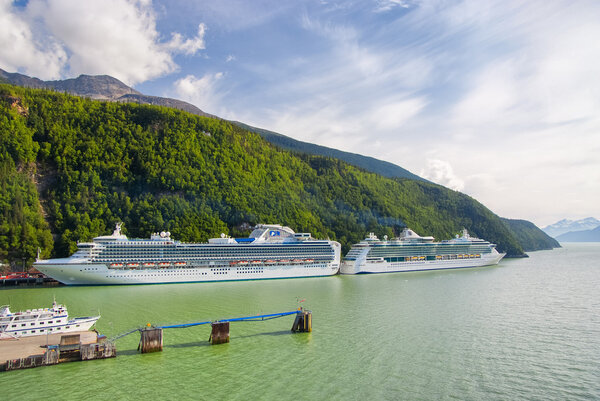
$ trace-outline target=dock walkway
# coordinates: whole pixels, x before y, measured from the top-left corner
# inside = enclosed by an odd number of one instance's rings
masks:
[[[43,355],[46,350],[45,345],[55,345],[59,344],[63,335],[67,334],[80,335],[80,340],[81,344],[92,344],[97,342],[97,336],[96,332],[90,331],[77,331],[79,332],[61,333],[25,337],[21,337],[17,339],[4,339],[0,340],[0,365],[5,363],[9,360],[24,358],[34,355]]]

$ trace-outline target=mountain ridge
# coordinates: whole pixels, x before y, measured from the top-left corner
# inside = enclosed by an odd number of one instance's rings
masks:
[[[150,104],[182,110],[200,116],[226,121],[217,117],[204,112],[195,106],[180,100],[144,95],[127,86],[116,79],[109,76],[82,76],[68,81],[67,85],[62,81],[50,81],[46,82],[17,73],[7,73],[0,69],[0,81],[8,82],[9,78],[25,87],[36,87],[72,93],[77,91],[87,94],[86,97],[98,100],[106,100],[119,103]],[[310,155],[318,155],[338,159],[369,172],[373,172],[382,176],[397,179],[410,179],[428,183],[428,181],[392,163],[386,162],[373,158],[296,140],[274,132],[250,126],[241,122],[231,121],[244,131],[258,134],[271,143],[279,148]],[[532,240],[533,242],[524,246],[527,250],[550,249],[556,245],[550,242],[543,243],[542,236],[538,233],[533,236],[531,226],[509,224],[507,229],[514,230],[525,229],[528,234],[521,233],[520,237],[526,241]],[[91,90],[94,81],[100,81],[104,87],[105,92]],[[77,82],[87,84],[85,91],[77,86]],[[534,226],[536,230],[541,231]]]
[[[557,236],[556,240],[560,242],[600,242],[600,226],[596,227],[596,228],[589,230],[571,231]]]
[[[600,226],[600,220],[592,217],[587,217],[587,218],[576,220],[563,219],[557,222],[542,228],[544,232],[552,237],[556,238],[561,235],[570,232],[574,232],[588,230],[592,230]]]
[[[156,105],[174,108],[202,116],[214,118],[221,118],[205,112],[192,104],[176,99],[142,94],[115,78],[105,75],[94,76],[82,75],[76,78],[59,81],[45,81],[17,73],[8,73],[0,68],[0,77],[10,84],[39,89],[50,89],[99,100]],[[427,181],[421,177],[395,164],[366,156],[297,140],[275,132],[260,128],[254,127],[238,121],[229,121],[249,131],[257,133],[270,142],[284,149],[318,155],[339,158],[353,165],[378,174],[388,177],[406,178]]]

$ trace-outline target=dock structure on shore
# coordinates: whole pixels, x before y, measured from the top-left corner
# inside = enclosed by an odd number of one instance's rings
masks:
[[[15,339],[8,339],[0,341],[0,371],[7,371],[55,364],[74,361],[110,358],[116,356],[116,348],[113,342],[104,341],[105,337],[99,336],[94,331],[80,331],[68,335],[59,333],[55,334],[23,337]]]
[[[109,340],[93,331],[86,331],[64,334],[60,333],[0,340],[0,371],[6,371],[57,364],[62,362],[83,361],[116,357],[115,341],[121,338],[136,332],[140,332],[140,342],[138,348],[142,353],[159,352],[163,349],[163,329],[186,328],[202,325],[211,324],[212,328],[209,340],[213,345],[226,343],[230,342],[230,322],[263,321],[291,315],[297,315],[290,331],[295,332],[312,332],[312,312],[301,308],[295,311],[209,321],[158,326],[153,326],[149,324],[145,327],[133,329]]]
[[[51,278],[47,277],[19,277],[21,278],[0,279],[0,287],[53,287],[63,285],[59,282]]]

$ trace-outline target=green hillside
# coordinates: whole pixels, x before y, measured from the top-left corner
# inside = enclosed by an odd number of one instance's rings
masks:
[[[274,132],[259,128],[253,127],[237,121],[233,121],[233,123],[250,132],[255,132],[271,143],[283,149],[298,152],[334,158],[339,159],[359,168],[390,178],[406,178],[430,182],[395,164],[354,153],[346,152],[331,148],[297,140]]]
[[[176,239],[187,241],[204,241],[223,232],[233,235],[247,235],[250,226],[260,222],[285,224],[297,231],[311,231],[315,237],[338,239],[346,250],[370,231],[391,236],[398,233],[405,225],[424,235],[433,235],[439,239],[449,238],[465,226],[473,234],[498,244],[498,249],[512,255],[522,255],[522,247],[500,219],[477,201],[463,194],[427,182],[385,177],[364,171],[339,160],[320,156],[298,155],[279,149],[259,136],[223,120],[203,117],[164,107],[94,101],[55,92],[0,85],[0,239],[0,259],[13,263],[31,262],[39,246],[43,256],[65,256],[76,250],[76,242],[111,232],[116,221],[124,221],[126,235],[146,238],[151,232],[169,230]]]
[[[528,221],[524,220],[510,219],[502,218],[502,220],[507,227],[514,235],[523,247],[525,251],[549,250],[555,248],[559,248],[560,246],[559,242],[545,233],[532,223]]]

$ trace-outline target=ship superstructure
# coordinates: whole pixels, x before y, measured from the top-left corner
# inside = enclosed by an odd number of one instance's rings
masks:
[[[386,235],[382,241],[372,233],[364,240],[353,246],[344,259],[340,268],[340,273],[345,274],[396,272],[476,267],[497,264],[505,254],[501,254],[495,249],[496,245],[484,240],[470,236],[464,229],[461,237],[457,235],[454,239],[435,242],[433,237],[421,237],[412,230],[407,228],[401,234],[398,238],[388,240]]]
[[[77,251],[70,257],[61,259],[37,260],[34,266],[43,273],[67,285],[138,284],[243,280],[322,276],[334,275],[339,271],[341,247],[338,242],[327,240],[314,240],[309,233],[296,233],[287,226],[260,224],[256,226],[248,238],[233,238],[223,234],[218,238],[209,239],[208,243],[185,243],[173,240],[168,232],[155,233],[148,239],[130,239],[121,232],[121,223],[117,225],[112,235],[96,237],[92,242],[79,243]]]
[[[33,309],[17,312],[11,312],[8,305],[0,307],[0,339],[26,337],[31,336],[82,331],[89,330],[94,323],[101,317],[99,316],[75,318],[69,319],[66,306],[59,304],[54,301],[51,308],[45,308]]]

